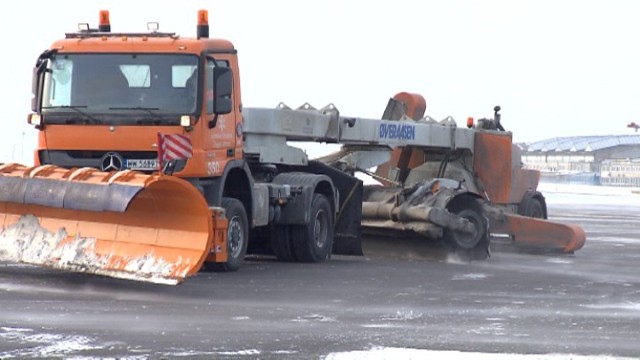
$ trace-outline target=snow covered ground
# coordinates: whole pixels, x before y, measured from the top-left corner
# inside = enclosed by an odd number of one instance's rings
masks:
[[[377,360],[410,359],[459,360],[471,359],[476,360],[544,360],[597,360],[634,359],[627,357],[618,357],[607,355],[584,355],[551,353],[546,354],[487,353],[452,351],[440,351],[425,349],[397,348],[388,347],[373,347],[369,350],[330,353],[324,360]],[[631,207],[640,207],[640,189],[636,188],[548,183],[541,183],[538,188],[544,195],[549,206],[580,205]],[[638,304],[628,305],[634,309],[638,310]],[[621,238],[616,238],[617,242]]]
[[[615,357],[605,355],[599,356],[588,356],[569,354],[507,354],[449,351],[437,351],[422,349],[384,348],[372,348],[371,350],[334,353],[328,355],[324,360],[388,360],[403,359],[408,360],[412,359],[449,360],[614,360],[631,359],[633,358]]]
[[[490,261],[468,264],[382,259],[339,258],[318,266],[270,261],[248,261],[240,272],[227,274],[202,273],[178,287],[163,287],[40,269],[24,265],[0,264],[0,359],[64,358],[78,360],[111,359],[143,360],[164,358],[317,359],[333,360],[426,359],[605,360],[637,358],[640,350],[637,340],[640,323],[640,296],[637,265],[640,261],[640,195],[627,188],[602,187],[543,183],[540,187],[554,219],[583,226],[587,234],[587,246],[571,256],[494,253]]]
[[[569,184],[547,183],[542,182],[537,189],[541,191],[546,198],[549,205],[565,205],[569,204],[578,205],[582,204],[603,205],[630,206],[636,206],[640,207],[640,189],[627,187],[598,186],[575,184]]]

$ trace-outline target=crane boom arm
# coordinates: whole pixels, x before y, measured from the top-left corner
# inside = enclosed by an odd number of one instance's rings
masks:
[[[390,151],[391,147],[413,146],[438,149],[465,149],[473,153],[476,129],[458,128],[450,117],[439,123],[431,119],[423,119],[416,121],[404,116],[400,121],[384,119],[374,119],[340,116],[332,105],[321,110],[309,109],[294,110],[280,107],[276,109],[260,108],[247,108],[243,109],[244,123],[243,130],[245,137],[244,154],[258,156],[261,162],[292,165],[305,165],[308,160],[307,155],[301,150],[287,144],[288,141],[306,141],[334,143],[358,148],[359,152],[366,151]],[[374,166],[386,161],[389,157],[383,158],[376,155],[380,160],[368,166]],[[371,162],[370,160],[360,154],[359,158]]]

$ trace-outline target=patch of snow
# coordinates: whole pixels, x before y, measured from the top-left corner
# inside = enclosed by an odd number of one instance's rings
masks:
[[[487,326],[483,326],[478,328],[468,330],[469,333],[478,334],[489,334],[493,335],[500,336],[506,335],[503,324],[499,322],[493,322],[495,323],[491,323]]]
[[[398,328],[402,327],[400,325],[390,324],[364,324],[360,326],[366,328]]]
[[[180,350],[179,351],[171,352],[167,352],[162,355],[166,356],[170,358],[181,357],[193,358],[196,357],[200,357],[213,358],[213,355],[219,354],[216,352],[207,351],[209,352],[200,351],[196,351]]]
[[[604,186],[573,184],[562,184],[546,182],[541,182],[538,187],[538,191],[545,193],[559,193],[574,194],[593,195],[616,196],[628,196],[632,194],[632,188],[626,187]]]
[[[604,310],[608,309],[615,310],[623,310],[640,311],[640,303],[628,302],[623,303],[603,304],[595,304],[579,305],[582,307],[593,309],[597,309]]]
[[[262,351],[255,349],[244,349],[246,350],[228,351],[221,351],[215,352],[216,355],[233,356],[239,355],[240,356],[245,356],[260,355]]]
[[[446,256],[446,260],[445,258],[446,263],[453,264],[469,265],[469,261],[462,258],[459,254],[453,253],[448,253]]]
[[[488,274],[478,273],[470,273],[466,274],[458,274],[453,276],[451,280],[479,280],[488,278]]]
[[[423,314],[418,312],[414,313],[411,309],[410,311],[397,311],[395,314],[388,316],[383,317],[382,320],[389,321],[404,321],[418,319],[424,316],[423,315]]]
[[[0,359],[35,357],[57,357],[74,353],[80,351],[102,349],[104,346],[94,344],[94,339],[86,336],[43,333],[37,333],[33,329],[4,327],[0,327],[0,339],[4,339],[8,343],[14,343],[19,344],[21,348],[0,353]]]
[[[337,322],[336,318],[329,317],[319,314],[312,314],[310,315],[306,315],[301,317],[297,317],[297,318],[292,320],[292,321],[297,322],[308,322],[312,321],[325,322]]]
[[[562,258],[557,258],[553,257],[555,258],[549,258],[544,261],[548,263],[563,264],[573,264],[573,260]]]
[[[640,240],[636,238],[617,237],[603,236],[595,236],[591,237],[591,235],[588,240],[589,240],[589,242],[595,241],[593,242],[613,243],[618,244],[636,244],[640,243]]]
[[[546,197],[547,204],[562,204],[566,205],[571,204],[575,205],[580,204],[593,204],[613,206],[625,206],[638,207],[640,196],[632,193],[632,189],[625,187],[595,186],[588,185],[566,184],[541,183],[537,189]],[[582,196],[574,196],[578,194]]]
[[[359,359],[370,360],[418,359],[451,360],[556,360],[629,360],[632,358],[616,357],[605,355],[585,355],[563,354],[504,354],[454,351],[439,351],[423,349],[397,348],[375,347],[369,350],[332,353],[326,356],[324,360],[355,360]]]
[[[143,355],[145,356],[137,355],[135,356],[129,356],[107,357],[92,357],[80,356],[66,357],[65,360],[148,360],[150,356]]]

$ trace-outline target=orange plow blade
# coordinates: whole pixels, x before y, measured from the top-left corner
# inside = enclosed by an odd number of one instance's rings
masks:
[[[185,181],[172,176],[146,175],[129,171],[106,173],[87,168],[71,170],[50,166],[30,168],[15,164],[0,165],[0,221],[2,228],[0,235],[0,261],[18,262],[45,266],[60,269],[163,284],[176,284],[199,270],[211,248],[213,219],[205,200],[195,187]]]
[[[586,237],[584,230],[580,227],[572,225],[558,223],[547,220],[540,219],[511,214],[502,214],[499,220],[492,221],[490,231],[494,233],[507,234],[511,236],[514,241],[515,245],[546,250],[554,250],[566,253],[571,253],[582,248],[585,245]]]

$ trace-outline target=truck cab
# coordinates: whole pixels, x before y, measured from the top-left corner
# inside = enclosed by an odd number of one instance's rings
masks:
[[[183,38],[173,33],[157,32],[157,23],[149,23],[149,33],[121,33],[111,32],[108,12],[102,11],[99,29],[92,29],[86,24],[80,24],[78,32],[68,33],[40,56],[34,69],[32,112],[28,120],[40,130],[38,146],[35,152],[35,164],[54,164],[65,168],[90,167],[105,171],[134,170],[150,173],[159,169],[157,157],[158,134],[183,134],[189,137],[193,150],[192,158],[176,162],[173,173],[181,177],[190,178],[220,176],[228,161],[242,157],[241,103],[239,75],[236,50],[229,41],[209,38],[206,12],[199,13],[198,38]]]

